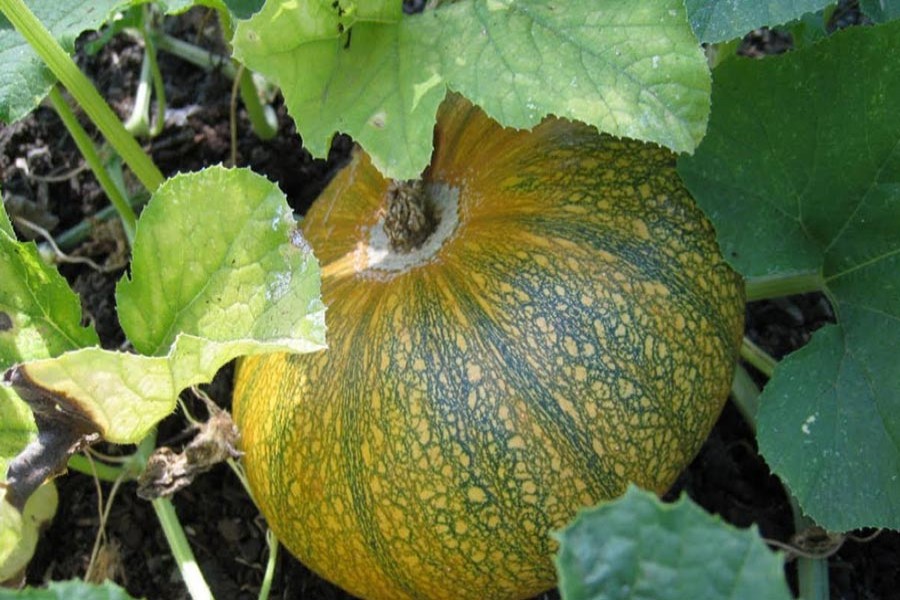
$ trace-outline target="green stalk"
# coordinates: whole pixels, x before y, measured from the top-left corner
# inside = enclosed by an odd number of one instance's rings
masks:
[[[277,118],[273,109],[261,101],[251,73],[246,69],[240,70],[237,62],[221,56],[216,55],[206,50],[168,35],[164,34],[155,36],[157,47],[170,53],[205,70],[220,68],[226,77],[233,80],[240,74],[240,94],[255,134],[262,140],[270,139],[277,134]]]
[[[277,117],[273,108],[262,102],[259,95],[251,72],[246,69],[242,69],[240,79],[240,95],[255,135],[262,140],[272,139],[278,133]]]
[[[124,127],[129,133],[135,136],[140,136],[149,135],[150,131],[150,121],[149,110],[152,85],[151,66],[149,54],[145,49],[142,61],[141,70],[138,84],[135,95],[131,113],[124,123]]]
[[[799,600],[828,600],[830,596],[828,562],[827,558],[813,558],[798,556],[797,561]],[[816,524],[804,515],[796,499],[792,495],[788,494],[792,509],[795,532],[803,531]]]
[[[755,301],[797,294],[822,291],[826,288],[821,272],[817,271],[804,272],[747,278],[745,282],[746,297],[748,301]]]
[[[761,348],[745,336],[742,341],[740,352],[741,358],[765,375],[766,377],[771,378],[777,365],[777,360],[772,357]]]
[[[266,536],[269,554],[264,575],[257,600],[268,600],[273,582],[277,559],[279,544],[274,532],[268,529]]]
[[[154,137],[158,135],[162,132],[165,122],[166,102],[165,87],[161,71],[158,63],[156,46],[151,35],[144,33],[145,52],[149,59],[154,91],[156,99],[156,108],[157,119],[156,124],[150,129],[150,136]]]
[[[232,81],[236,75],[237,69],[228,58],[213,53],[207,50],[165,34],[153,36],[157,48],[170,53],[205,70],[220,68],[222,73]]]
[[[731,390],[732,399],[744,419],[751,427],[755,432],[755,426],[760,390],[746,369],[741,364],[737,364]]]
[[[193,600],[215,600],[198,565],[176,512],[174,506],[168,498],[156,498],[151,502],[183,580]],[[134,455],[143,468],[146,464],[156,444],[156,431],[152,431],[141,441]]]
[[[168,498],[158,498],[153,500],[152,504],[179,569],[185,584],[193,600],[213,600],[213,596],[200,570],[183,529],[179,521],[174,507]]]
[[[122,192],[110,176],[87,133],[81,126],[73,112],[57,87],[53,86],[49,93],[49,100],[72,137],[85,160],[112,204],[120,215],[129,245],[133,244],[137,218],[134,211]]]
[[[271,529],[267,529],[266,533],[266,537],[268,549],[268,557],[266,567],[258,596],[258,600],[267,600],[270,594],[277,562],[279,543],[277,538]],[[247,493],[248,497],[253,498],[251,489],[242,465],[233,459],[228,459],[227,463],[238,479]]]
[[[132,136],[127,131],[90,81],[78,68],[72,59],[28,8],[23,0],[0,0],[0,10],[38,54],[46,65],[68,91],[130,168],[141,183],[152,193],[165,179],[160,171]]]
[[[113,483],[119,479],[125,470],[124,466],[113,466],[96,460],[92,463],[82,454],[73,454],[69,459],[67,467],[72,470],[92,477],[95,475],[100,480]]]
[[[90,220],[85,219],[55,237],[56,244],[59,249],[66,252],[71,250],[83,242],[90,234],[95,222],[102,222],[107,220],[115,215],[115,208],[112,206],[107,206],[93,215]],[[147,199],[146,193],[137,195],[129,200],[132,207],[137,207],[146,203]],[[53,253],[46,243],[42,243],[38,245],[42,257],[49,257],[51,263],[53,260]]]

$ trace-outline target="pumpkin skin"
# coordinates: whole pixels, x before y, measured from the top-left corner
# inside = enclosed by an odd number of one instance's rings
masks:
[[[314,355],[273,355],[242,360],[237,368],[233,411],[243,437],[244,465],[257,504],[282,543],[308,567],[355,595],[371,600],[528,598],[554,586],[552,531],[566,524],[579,508],[621,495],[630,481],[659,493],[668,489],[705,440],[727,397],[743,326],[743,282],[720,258],[713,229],[679,182],[672,153],[655,146],[601,135],[585,125],[549,118],[531,132],[504,129],[462,98],[451,96],[442,107],[435,132],[435,154],[424,179],[442,190],[458,190],[456,211],[446,207],[441,223],[458,219],[448,236],[417,265],[386,270],[366,251],[378,229],[388,184],[361,152],[339,173],[305,217],[302,229],[321,263],[329,349]]]

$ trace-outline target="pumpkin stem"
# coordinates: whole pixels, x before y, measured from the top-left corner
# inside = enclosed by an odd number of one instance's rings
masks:
[[[401,181],[392,180],[387,190],[386,207],[383,227],[392,251],[404,253],[409,252],[421,246],[436,229],[439,221],[433,204],[423,181],[418,179]]]

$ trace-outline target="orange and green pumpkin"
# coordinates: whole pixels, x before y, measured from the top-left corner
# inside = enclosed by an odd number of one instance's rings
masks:
[[[652,145],[601,135],[581,124],[549,118],[531,132],[504,129],[466,101],[452,96],[439,113],[433,159],[420,188],[385,181],[362,151],[340,172],[304,218],[303,231],[321,263],[329,349],[315,355],[280,355],[242,360],[237,371],[233,412],[243,435],[244,462],[256,502],[281,541],[307,566],[355,595],[369,599],[525,599],[555,585],[551,531],[565,525],[579,507],[620,495],[629,482],[663,493],[692,459],[714,423],[728,393],[743,323],[743,283],[720,257],[713,230],[679,181],[671,152]],[[423,240],[404,243],[408,210],[386,200],[417,193],[430,220]],[[383,224],[402,216],[400,229]]]

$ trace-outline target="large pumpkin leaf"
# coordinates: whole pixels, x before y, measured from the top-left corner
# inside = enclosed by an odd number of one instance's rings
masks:
[[[900,45],[900,22],[873,27],[850,29],[807,49],[762,61],[732,60],[717,69],[710,131],[695,156],[681,159],[679,169],[691,191],[716,224],[723,253],[739,271],[753,281],[789,279],[804,273],[828,292],[839,322],[816,333],[810,344],[782,362],[762,394],[758,426],[759,447],[775,472],[785,480],[805,511],[827,529],[846,530],[864,526],[900,527],[900,375],[896,355],[900,331],[900,77],[894,52]]]
[[[13,122],[23,117],[36,107],[48,93],[55,79],[38,57],[4,16],[0,15],[0,122]],[[80,0],[30,0],[25,3],[68,52],[73,52],[75,39],[82,32],[100,27],[118,6],[125,4],[124,0],[94,0],[87,2]]]
[[[784,578],[782,560],[767,548],[755,528],[740,531],[709,514],[685,497],[673,504],[663,504],[652,494],[631,486],[622,498],[582,512],[567,528],[556,534],[561,546],[556,561],[560,582],[559,589],[564,600],[626,600],[634,598],[713,600],[760,598],[771,600],[787,600],[791,597]]]
[[[703,42],[718,42],[740,37],[757,28],[782,24],[799,18],[806,13],[817,11],[832,3],[831,0],[777,0],[773,2],[761,2],[757,0],[685,0],[691,24],[698,38]]]
[[[269,0],[260,12],[237,27],[233,42],[236,56],[248,66],[277,82],[306,145],[315,155],[324,156],[335,131],[347,132],[362,144],[381,171],[395,178],[417,177],[429,161],[435,113],[448,87],[468,96],[504,125],[527,129],[549,114],[581,120],[613,134],[657,142],[678,151],[692,151],[704,134],[709,107],[709,77],[705,61],[691,32],[681,0],[641,0],[625,3],[613,0],[567,4],[564,9],[538,0],[477,0],[452,4],[420,15],[403,17],[400,2],[338,3],[327,0]]]

